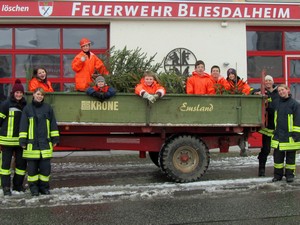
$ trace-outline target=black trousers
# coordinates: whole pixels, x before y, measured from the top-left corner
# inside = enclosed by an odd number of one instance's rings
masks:
[[[259,162],[259,166],[264,167],[265,167],[266,161],[271,149],[271,137],[270,137],[266,135],[262,135],[262,147],[260,152],[258,156]]]
[[[2,146],[2,169],[6,170],[10,170],[12,158],[12,157],[14,153],[15,158],[15,172],[13,178],[13,186],[16,187],[22,187],[25,175],[26,174],[17,174],[16,170],[24,171],[25,173],[27,163],[25,159],[22,158],[23,150],[20,146]],[[3,175],[2,173],[1,179],[2,187],[10,187],[11,185],[11,175]]]
[[[294,177],[294,175],[295,169],[285,168],[286,166],[284,168],[284,158],[285,160],[285,164],[288,165],[296,166],[296,151],[292,150],[288,151],[282,151],[277,148],[275,149],[274,150],[274,164],[283,164],[281,168],[274,166],[274,177],[277,178],[281,178],[285,175],[287,177]]]
[[[48,177],[49,177],[51,172],[51,166],[50,159],[27,159],[28,167],[27,166],[28,177],[38,176],[43,175],[41,176]],[[49,189],[49,181],[43,181],[39,179],[39,180],[31,182],[28,181],[30,189],[32,190],[36,190],[40,189],[47,190]]]

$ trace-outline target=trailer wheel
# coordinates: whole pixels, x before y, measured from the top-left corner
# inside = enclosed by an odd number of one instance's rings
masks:
[[[207,147],[202,140],[194,136],[188,135],[182,135],[174,138],[162,148],[159,157],[159,161],[162,171],[165,172],[168,177],[176,182],[180,182],[182,183],[187,182],[198,181],[205,173],[208,167],[210,159],[209,152]]]
[[[149,152],[149,156],[152,162],[158,167],[160,167],[159,164],[158,160],[159,156],[159,152]]]

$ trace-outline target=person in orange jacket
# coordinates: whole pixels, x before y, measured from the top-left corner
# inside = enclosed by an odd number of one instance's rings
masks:
[[[249,95],[251,91],[251,87],[244,81],[238,76],[236,70],[232,68],[231,68],[227,70],[227,79],[226,79],[230,86],[229,92],[232,94],[242,94]]]
[[[230,89],[230,86],[226,79],[222,76],[220,74],[220,67],[216,65],[215,65],[211,67],[211,77],[213,81],[214,85],[215,93],[217,94],[221,94],[225,92],[225,91]]]
[[[195,71],[193,71],[192,76],[187,79],[186,86],[186,93],[189,94],[203,94],[201,95],[208,94],[215,94],[214,84],[212,80],[210,75],[205,72],[205,64],[202,60],[198,60],[195,64]]]
[[[45,92],[54,92],[51,82],[48,80],[47,79],[47,71],[45,68],[39,67],[41,68],[34,69],[33,75],[31,80],[29,81],[29,85],[28,90],[31,92],[33,92],[39,87],[43,88]]]
[[[91,86],[89,85],[93,82],[92,77],[96,69],[100,75],[108,75],[109,73],[101,60],[93,53],[90,50],[91,41],[90,40],[86,38],[82,38],[80,41],[80,46],[82,51],[78,54],[75,57],[72,62],[72,68],[75,73],[75,89],[78,91],[86,91],[86,89]]]
[[[158,99],[162,97],[166,94],[166,91],[164,87],[159,84],[156,80],[156,77],[154,73],[150,71],[146,71],[143,76],[139,84],[136,85],[135,89],[135,93],[143,98],[148,100],[152,103],[153,103]]]

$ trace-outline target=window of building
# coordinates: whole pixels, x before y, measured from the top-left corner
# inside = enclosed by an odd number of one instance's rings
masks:
[[[290,86],[291,92],[296,99],[300,101],[300,34],[300,27],[247,27],[247,64],[248,68],[247,77],[248,83],[252,86],[258,86],[261,82],[262,74],[268,74],[273,76],[275,84],[284,83]]]
[[[80,49],[79,43],[81,38],[85,37],[91,40],[91,51],[100,57],[109,49],[109,28],[107,25],[91,26],[73,26],[63,25],[61,26],[47,25],[16,25],[0,25],[0,32],[0,101],[7,97],[16,78],[20,78],[25,87],[32,76],[34,68],[39,67],[46,67],[49,79],[52,83],[55,91],[68,91],[74,88],[74,73],[71,67],[71,63],[75,55],[79,53]]]

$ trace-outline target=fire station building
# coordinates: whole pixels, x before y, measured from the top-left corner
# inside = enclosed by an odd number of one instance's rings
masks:
[[[211,66],[220,65],[222,76],[227,76],[226,72],[228,68],[235,68],[239,76],[254,86],[260,84],[262,73],[272,75],[276,83],[285,83],[290,86],[294,97],[300,101],[300,3],[296,1],[276,1],[276,3],[267,1],[187,1],[176,0],[170,1],[126,1],[122,0],[110,1],[74,1],[70,0],[54,1],[27,1],[9,0],[0,2],[0,88],[1,100],[7,96],[15,79],[19,78],[24,84],[31,78],[33,69],[38,66],[44,66],[48,71],[48,76],[56,91],[69,91],[74,82],[74,73],[71,68],[71,61],[80,50],[79,42],[81,38],[86,37],[92,41],[91,51],[100,56],[113,46],[117,49],[122,49],[126,46],[129,49],[141,48],[149,56],[155,55],[155,62],[162,62],[161,71],[175,71],[184,74],[191,74],[196,60],[203,60],[206,64],[206,70],[209,74]]]

